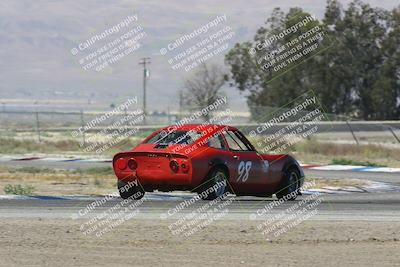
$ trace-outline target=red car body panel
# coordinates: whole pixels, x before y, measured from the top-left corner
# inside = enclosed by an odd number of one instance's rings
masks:
[[[180,126],[170,126],[155,132],[130,151],[118,153],[113,157],[113,168],[118,179],[126,183],[138,179],[142,187],[147,191],[158,190],[162,191],[185,190],[194,190],[205,181],[207,175],[216,165],[225,167],[228,173],[229,190],[237,195],[268,196],[280,189],[285,169],[290,164],[298,166],[302,177],[301,184],[303,183],[304,176],[299,164],[289,155],[276,155],[260,154],[256,151],[233,151],[226,147],[225,149],[210,147],[207,142],[211,137],[222,133],[225,144],[228,146],[224,135],[225,131],[238,131],[235,127],[220,125],[211,125],[192,124]],[[167,132],[178,131],[191,131],[193,130],[201,132],[201,137],[191,144],[171,144],[163,146],[146,142],[163,131]],[[247,177],[241,177],[240,165],[251,161]],[[172,161],[178,162],[178,172],[173,171],[170,165]],[[134,170],[127,166],[131,159],[135,161]]]

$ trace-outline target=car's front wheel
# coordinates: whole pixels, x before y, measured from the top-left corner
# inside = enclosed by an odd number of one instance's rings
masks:
[[[121,198],[125,199],[132,198],[136,200],[140,199],[144,197],[145,193],[141,186],[132,182],[127,182],[129,183],[123,182],[125,181],[118,180],[117,186],[118,186],[119,193],[121,197]]]
[[[209,174],[206,178],[205,181],[201,186],[201,191],[200,189],[199,196],[204,200],[213,200],[219,197],[221,197],[227,192],[228,184],[227,180],[228,180],[227,174],[223,168],[214,168]]]

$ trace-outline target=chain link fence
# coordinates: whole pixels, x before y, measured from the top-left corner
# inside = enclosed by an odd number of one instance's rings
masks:
[[[0,111],[0,138],[11,137],[18,135],[24,135],[31,138],[35,138],[39,142],[43,140],[43,136],[49,133],[62,133],[67,136],[73,131],[85,126],[89,122],[106,114],[106,112],[97,112],[91,111],[86,112],[82,110],[73,112],[53,111],[3,111]],[[400,121],[356,121],[350,120],[345,117],[324,113],[325,119],[322,121],[315,122],[319,129],[317,136],[322,139],[339,141],[350,140],[354,143],[359,144],[363,142],[378,143],[382,142],[391,143],[400,143]],[[177,123],[186,116],[190,115],[189,111],[180,113],[171,111],[170,113],[154,113],[146,115],[146,120],[137,125],[140,131],[148,133],[163,127]],[[262,113],[267,114],[263,120],[256,122],[247,114],[241,113],[232,113],[229,124],[238,128],[247,133],[266,123],[270,118],[274,116],[274,109],[270,108],[266,108]],[[97,133],[107,127],[112,127],[114,123],[131,114],[130,110],[125,112],[117,113],[105,120],[97,123],[95,127],[91,127],[87,132]],[[291,121],[284,121],[273,124],[261,134],[266,135],[272,134],[280,129],[289,125]],[[204,120],[198,119],[192,123],[202,123]],[[305,114],[306,110],[298,113]]]

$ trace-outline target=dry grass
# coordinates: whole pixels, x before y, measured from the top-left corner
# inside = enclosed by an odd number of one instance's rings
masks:
[[[344,144],[321,143],[314,141],[306,141],[296,145],[295,150],[301,152],[312,154],[322,154],[334,156],[336,157],[341,156],[346,156],[361,155],[365,158],[381,158],[390,157],[399,161],[400,161],[400,149],[390,148],[385,147],[378,145],[369,144],[369,145]]]
[[[7,184],[16,185],[31,186],[35,188],[34,194],[39,195],[105,195],[116,191],[116,179],[115,177],[108,168],[96,168],[85,170],[68,170],[46,169],[32,168],[8,169],[4,167],[0,169],[0,194],[5,194],[4,189]]]
[[[9,137],[7,138],[0,138],[0,150],[2,154],[20,154],[35,153],[58,154],[70,153],[79,154],[91,154],[95,155],[97,153],[95,151],[91,152],[84,152],[85,147],[90,147],[90,143],[85,144],[85,146],[81,147],[79,141],[74,139],[63,139],[59,140],[55,139],[45,139],[39,143],[37,140],[26,138],[28,139],[14,138]],[[136,145],[143,138],[132,137],[104,151],[101,155],[106,156],[111,156],[118,152],[125,150],[129,150]]]
[[[289,153],[295,155],[301,162],[313,164],[331,164],[336,161],[365,163],[360,165],[378,166],[400,167],[400,147],[393,145],[393,146],[374,144],[362,144],[358,145],[354,144],[344,144],[325,141],[321,142],[314,139],[308,140],[306,139],[294,144],[287,144],[287,148],[279,153]],[[262,151],[268,144],[273,142],[275,139],[266,144],[264,141],[265,137],[256,137],[254,138],[249,138],[250,140],[257,150]]]
[[[335,161],[368,163],[366,165],[376,165],[394,167],[400,167],[400,150],[399,146],[394,146],[371,144],[360,144],[362,145],[351,144],[329,143],[328,141],[320,142],[314,139],[309,140],[305,140],[289,146],[281,152],[294,154],[300,161],[306,163],[329,164]],[[25,138],[21,138],[20,136],[4,138],[0,138],[0,151],[4,154],[20,154],[35,153],[58,154],[80,154],[109,157],[118,152],[129,150],[144,138],[144,135],[133,136],[106,150],[100,156],[94,152],[85,153],[83,149],[79,144],[79,140],[70,138],[66,140],[66,136],[46,138],[40,143],[33,139]],[[260,152],[265,145],[261,137],[249,138]]]
[[[35,188],[34,194],[39,195],[48,195],[52,196],[61,195],[102,195],[109,194],[116,191],[116,179],[110,167],[102,168],[96,168],[84,170],[64,170],[27,167],[29,168],[10,168],[0,167],[0,194],[5,194],[4,190],[5,186],[9,184],[14,185],[31,186]],[[313,182],[316,184],[315,188],[329,187],[362,186],[366,186],[369,182],[355,179],[321,179],[308,179],[307,182]]]
[[[312,140],[310,140],[296,144],[293,148],[292,153],[296,154],[301,161],[309,163],[321,163],[328,164],[336,161],[347,162],[345,161],[351,162],[366,163],[364,165],[368,165],[396,167],[400,167],[400,149],[396,148],[390,148],[385,146],[369,144],[367,145],[343,144],[322,143]]]
[[[329,179],[317,178],[313,178],[311,179],[307,179],[307,182],[314,183],[316,185],[312,188],[336,187],[361,187],[368,186],[369,182],[365,180],[355,179]]]
[[[24,140],[13,138],[1,138],[0,141],[1,146],[0,147],[2,154],[19,154],[36,152],[37,153],[51,153],[63,151],[79,151],[80,149],[78,141],[70,140],[47,141],[39,142],[28,139],[22,139]]]

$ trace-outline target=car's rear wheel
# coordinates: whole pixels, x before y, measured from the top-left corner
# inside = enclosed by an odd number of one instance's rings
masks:
[[[213,200],[219,197],[221,197],[227,192],[228,184],[227,179],[228,181],[228,176],[223,168],[219,168],[217,167],[212,170],[206,178],[202,186],[201,184],[201,189],[199,193],[199,196],[204,200]]]
[[[277,192],[276,193],[277,198],[280,199],[284,198],[286,200],[295,200],[297,196],[299,193],[299,183],[300,175],[298,169],[294,167],[292,167],[287,170],[284,175],[285,176],[283,182],[281,189]]]
[[[118,188],[121,198],[126,199],[131,198],[137,200],[143,198],[143,197],[145,194],[145,193],[141,186],[132,182],[127,182],[129,183],[123,182],[125,181],[118,180],[117,187],[118,185]]]

